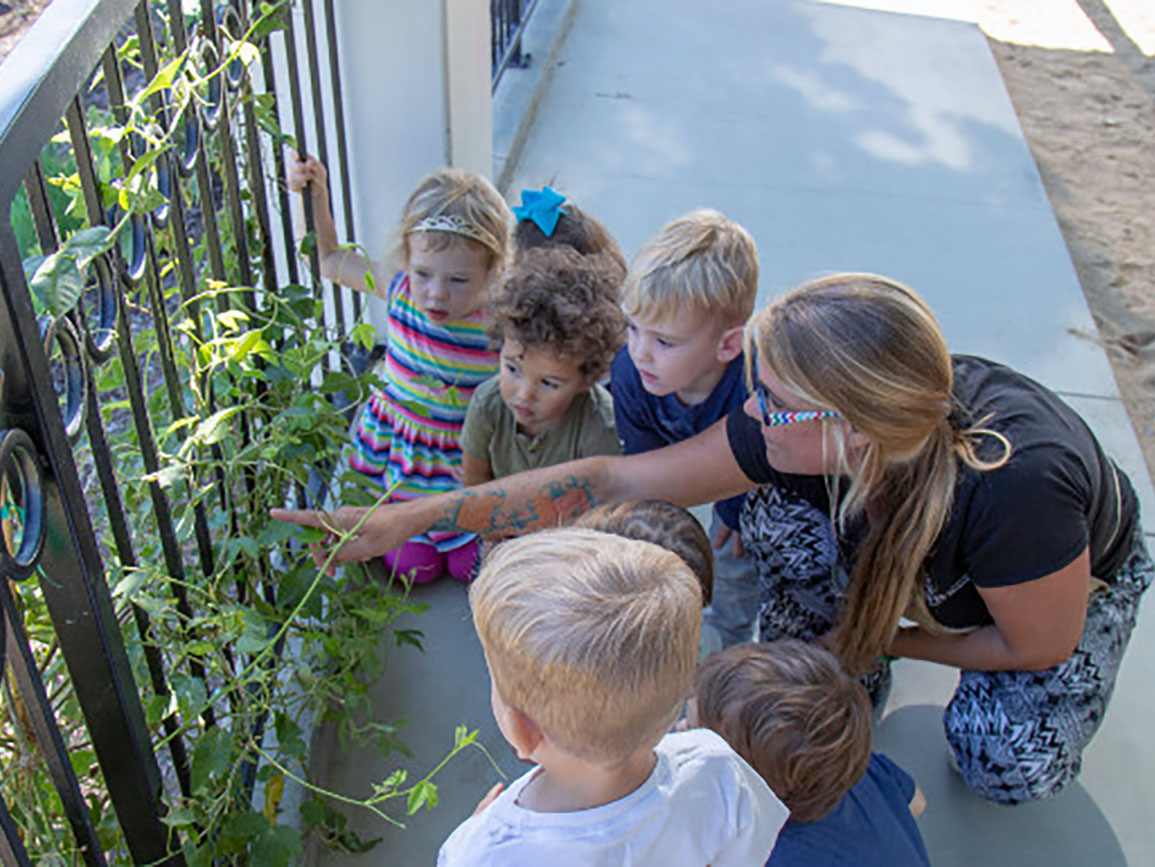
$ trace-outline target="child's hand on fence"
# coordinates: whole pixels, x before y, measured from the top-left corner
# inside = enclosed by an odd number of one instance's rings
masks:
[[[310,193],[315,196],[323,192],[327,193],[327,170],[323,164],[311,156],[302,157],[299,153],[290,152],[286,161],[286,185],[291,192],[302,192],[306,186],[311,184]]]

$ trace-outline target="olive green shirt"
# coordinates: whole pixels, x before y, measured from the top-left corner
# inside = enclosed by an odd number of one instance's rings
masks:
[[[470,401],[460,440],[463,453],[473,459],[488,461],[495,479],[521,472],[594,455],[618,455],[621,450],[615,427],[611,395],[600,384],[576,396],[560,420],[548,430],[536,436],[519,433],[514,413],[503,403],[499,389],[499,377],[495,375],[477,387]]]

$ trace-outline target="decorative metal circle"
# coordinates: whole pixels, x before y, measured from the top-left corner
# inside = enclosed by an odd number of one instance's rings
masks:
[[[0,429],[0,570],[8,579],[17,581],[24,580],[32,574],[44,542],[44,504],[42,478],[33,442],[24,431],[17,429]]]
[[[153,223],[158,228],[163,228],[167,225],[171,211],[171,205],[173,189],[173,181],[171,165],[166,156],[160,156],[155,165],[155,173],[157,189],[166,201],[152,212]]]
[[[7,621],[8,613],[4,608],[0,607],[0,671],[6,671],[6,648],[7,650],[6,632],[8,625]]]
[[[129,220],[129,232],[122,238],[120,247],[124,264],[124,275],[131,285],[135,285],[144,274],[147,254],[147,240],[145,223],[139,214],[132,214]],[[121,213],[119,206],[114,204],[108,211],[107,224],[114,227],[117,223]]]
[[[217,10],[217,17],[218,25],[225,37],[238,38],[245,30],[241,13],[236,4],[232,2],[218,5]],[[240,87],[244,80],[246,70],[243,62],[238,58],[230,62],[225,73],[225,80],[229,91],[234,92]]]
[[[183,131],[183,143],[178,155],[178,170],[182,176],[189,177],[195,169],[200,155],[200,120],[197,112],[190,111],[186,113],[182,121]]]
[[[114,353],[118,312],[115,282],[107,254],[102,254],[90,261],[86,286],[76,310],[76,318],[83,332],[86,350],[93,361],[99,364],[109,358]]]
[[[139,281],[144,273],[147,249],[146,230],[144,221],[139,214],[133,214],[130,220],[131,236],[131,255],[127,262],[126,276],[133,282]]]
[[[71,444],[75,444],[81,433],[87,406],[87,380],[84,355],[81,351],[81,340],[73,323],[66,317],[49,318],[44,316],[41,321],[41,330],[45,352],[48,358],[54,387],[60,400],[66,434]],[[55,353],[58,349],[59,358]]]
[[[208,132],[214,131],[220,120],[224,103],[223,99],[221,75],[214,75],[207,81],[206,90],[200,105],[200,115],[201,121]],[[199,60],[201,74],[206,74],[217,68],[220,61],[220,55],[214,44],[208,40],[203,40],[200,45]]]

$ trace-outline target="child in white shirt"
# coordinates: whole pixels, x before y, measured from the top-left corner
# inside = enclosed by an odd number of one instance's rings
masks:
[[[490,669],[494,715],[502,732],[519,757],[538,765],[455,830],[439,852],[438,865],[566,866],[571,865],[763,865],[789,813],[760,778],[719,736],[701,731],[666,734],[691,686],[698,650],[701,598],[697,579],[677,556],[646,542],[578,528],[548,530],[506,542],[492,550],[470,590],[473,617]]]

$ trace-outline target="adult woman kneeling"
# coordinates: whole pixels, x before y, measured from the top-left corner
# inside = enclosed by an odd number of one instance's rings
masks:
[[[750,491],[742,516],[742,544],[759,565],[761,637],[818,640],[832,647],[848,670],[878,680],[890,657],[905,656],[960,667],[960,684],[943,717],[947,736],[964,780],[978,794],[1004,804],[1053,795],[1078,774],[1082,751],[1101,722],[1142,596],[1155,572],[1143,542],[1135,494],[1078,415],[1046,388],[1005,367],[977,357],[951,357],[932,313],[914,292],[886,278],[845,273],[805,284],[756,313],[747,329],[752,395],[742,409],[697,437],[656,452],[621,458],[593,458],[504,479],[499,483],[377,510],[341,509],[334,513],[276,513],[276,517],[351,533],[334,560],[368,559],[427,527],[509,533],[552,525],[600,502],[657,497],[688,505]]]

